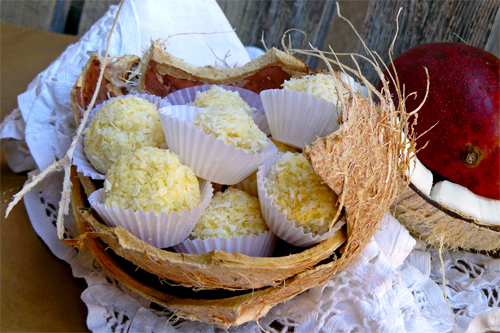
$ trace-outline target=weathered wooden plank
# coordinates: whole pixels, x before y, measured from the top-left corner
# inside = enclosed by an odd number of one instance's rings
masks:
[[[56,0],[54,6],[50,25],[49,30],[53,32],[66,33],[65,29],[69,11],[72,3],[72,1],[66,0]]]
[[[12,23],[32,28],[49,31],[51,26],[53,11],[57,0],[42,0],[34,1],[18,0],[16,1],[1,1],[0,19]]]
[[[371,1],[365,21],[363,37],[371,51],[376,51],[387,64],[389,60],[388,51],[396,32],[396,19],[399,8],[403,8],[399,18],[399,28],[398,37],[394,47],[394,57],[410,48],[417,45],[430,42],[457,42],[492,50],[498,37],[498,32],[500,1],[496,0],[468,1],[460,1],[446,0],[441,1],[419,0],[399,0],[395,1]],[[366,63],[362,63],[363,74],[375,84],[378,80],[374,71]],[[362,47],[358,47],[358,52],[363,53]]]
[[[341,53],[356,53],[359,39],[355,32],[362,33],[364,21],[370,1],[366,0],[358,0],[354,1],[348,0],[338,0],[340,14],[347,19],[353,25],[355,30],[343,19],[338,17],[339,12],[336,11],[329,25],[323,45],[320,49],[328,52],[330,47],[337,55],[342,63],[349,64],[351,63],[351,57],[339,55]],[[317,67],[321,69],[326,69],[326,65],[320,61]]]
[[[117,4],[121,1],[117,0],[86,0],[83,6],[82,13],[79,24],[78,31],[79,37],[89,30],[92,25],[106,13],[111,5]]]
[[[321,1],[286,1],[280,0],[250,1],[216,0],[244,45],[263,47],[261,40],[263,39],[267,48],[276,47],[281,48],[282,35],[289,29],[297,29],[304,32],[307,36],[298,32],[292,32],[290,35],[292,46],[296,48],[308,48],[308,43],[321,48],[323,43],[335,10],[335,1],[331,0]],[[310,67],[315,68],[317,63],[317,58],[297,56],[307,63]]]

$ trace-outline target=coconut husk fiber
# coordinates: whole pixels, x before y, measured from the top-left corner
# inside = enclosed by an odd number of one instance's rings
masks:
[[[342,112],[343,124],[339,130],[325,138],[319,139],[304,150],[308,155],[314,170],[334,191],[340,195],[340,201],[344,208],[349,230],[348,240],[342,260],[349,261],[347,257],[355,257],[371,239],[380,226],[380,221],[396,198],[398,191],[398,180],[401,175],[401,167],[398,163],[399,151],[399,142],[397,130],[394,126],[394,117],[389,108],[384,108],[369,101],[363,95],[353,94],[352,99],[345,104]]]
[[[500,248],[500,227],[482,225],[478,220],[447,208],[425,195],[412,185],[409,187],[402,185],[400,189],[400,195],[393,209],[395,217],[411,232],[430,245],[436,248],[473,250],[484,251],[498,251]]]

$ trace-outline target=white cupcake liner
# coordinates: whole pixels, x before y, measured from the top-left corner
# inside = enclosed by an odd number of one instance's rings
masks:
[[[247,178],[237,184],[234,185],[235,188],[242,190],[251,195],[255,197],[258,197],[257,181],[254,179],[250,180],[247,176]]]
[[[85,135],[82,135],[79,139],[75,148],[72,164],[77,167],[77,172],[81,173],[85,176],[89,177],[95,180],[105,180],[105,175],[96,170],[90,162],[85,153],[83,141]],[[96,106],[91,110],[87,124],[85,124],[85,128],[87,127],[91,119],[98,110],[111,100],[121,98],[132,95],[138,97],[145,99],[152,103],[157,103],[157,109],[170,105],[169,101],[158,96],[146,94],[130,94],[128,95],[118,96],[104,102]]]
[[[282,89],[271,89],[260,92],[260,94],[270,129],[272,137],[278,141],[302,149],[307,145],[315,141],[319,137],[324,137],[336,131],[339,127],[337,121],[340,113],[340,109],[332,103],[310,94]]]
[[[268,257],[272,255],[277,243],[277,237],[271,231],[267,231],[258,235],[253,235],[225,238],[210,238],[202,240],[200,239],[187,239],[178,245],[174,246],[174,250],[179,253],[202,254],[216,250],[223,251],[227,253],[240,253],[248,256],[259,257]]]
[[[237,184],[254,172],[263,161],[277,153],[277,149],[271,140],[267,139],[268,145],[259,153],[253,153],[218,140],[212,135],[207,135],[200,129],[189,123],[202,109],[192,106],[176,105],[162,108],[159,111],[168,146],[170,150],[178,155],[182,163],[192,168],[198,177],[220,184],[231,185]]]
[[[104,205],[104,198],[102,189],[93,192],[89,197],[89,202],[106,224],[113,227],[121,226],[143,241],[152,245],[158,248],[167,248],[175,245],[186,239],[194,228],[196,224],[210,202],[213,195],[213,189],[210,182],[200,180],[201,198],[200,204],[190,210],[185,210],[181,213],[173,212],[169,214],[161,211],[159,215],[152,211],[145,212],[141,210],[135,212],[130,208],[125,210],[120,208],[112,208]]]
[[[258,192],[263,216],[271,231],[285,241],[295,246],[306,247],[320,243],[322,241],[327,239],[335,234],[345,223],[344,217],[337,222],[335,224],[329,232],[319,235],[305,232],[303,227],[297,227],[295,222],[288,220],[285,214],[280,213],[278,206],[272,204],[272,199],[267,195],[267,191],[264,186],[264,179],[268,177],[271,167],[280,159],[281,154],[267,160],[259,167],[257,175]]]
[[[238,92],[241,98],[252,108],[256,110],[251,116],[258,127],[262,131],[268,136],[271,134],[260,96],[256,93],[247,89],[232,86],[220,85],[218,86],[230,91],[234,91]],[[178,90],[164,97],[170,102],[171,105],[185,105],[194,101],[196,97],[196,92],[203,92],[208,90],[215,85],[199,85]]]

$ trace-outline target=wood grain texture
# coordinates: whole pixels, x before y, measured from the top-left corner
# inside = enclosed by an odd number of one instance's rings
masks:
[[[389,62],[389,48],[397,30],[396,22],[398,11],[402,9],[399,18],[399,32],[394,48],[394,57],[417,45],[432,42],[459,42],[493,51],[498,38],[498,33],[500,14],[500,1],[496,0],[468,1],[461,1],[445,0],[441,1],[421,0],[399,0],[395,1],[370,1],[368,10],[364,25],[363,37],[369,49],[378,53],[386,64]],[[378,83],[378,78],[372,68],[366,63],[361,63],[363,74],[374,84]],[[365,54],[360,44],[357,49],[360,54]]]
[[[0,301],[1,311],[0,332],[88,332],[86,324],[87,307],[80,297],[86,287],[84,279],[76,279],[72,274],[71,267],[66,262],[59,259],[54,255],[32,227],[24,204],[20,203],[13,208],[8,217],[5,217],[5,211],[14,194],[18,192],[28,178],[26,173],[15,173],[8,167],[5,153],[6,141],[2,140],[2,151],[0,155],[0,208],[1,234],[0,251],[2,255],[0,259],[0,284],[1,294]],[[1,53],[0,80],[1,91],[0,120],[4,119],[17,105],[17,96],[22,93],[33,79],[48,66],[71,44],[77,41],[77,37],[45,32],[1,21],[0,25],[1,37]]]
[[[298,29],[306,34],[295,31],[290,34],[291,45],[295,48],[307,48],[309,43],[322,49],[325,38],[335,10],[335,1],[282,1],[278,0],[262,1],[244,1],[216,0],[244,45],[263,47],[261,40],[263,40],[267,48],[276,47],[282,50],[281,43],[284,33],[289,29]],[[296,56],[314,69],[318,62],[316,58]]]
[[[65,29],[71,5],[72,2],[67,0],[56,0],[53,9],[50,26],[49,31],[60,33],[66,33]]]
[[[355,31],[362,32],[364,21],[370,1],[364,0],[358,0],[354,1],[348,0],[340,0],[338,1],[340,12],[336,10],[330,23],[321,49],[324,51],[329,51],[330,47],[338,56],[341,62],[346,64],[350,64],[351,60],[349,56],[344,56],[339,54],[346,53],[352,53],[356,52],[359,41],[359,39]],[[317,65],[317,69],[327,70],[327,66],[320,60]],[[353,24],[355,30],[343,19],[339,17],[339,13]]]
[[[56,0],[46,0],[32,1],[19,0],[15,1],[1,1],[0,19],[7,22],[25,26],[28,27],[42,30],[49,31],[51,26],[53,12],[56,4]]]
[[[96,21],[102,17],[108,10],[111,5],[115,5],[119,3],[119,0],[86,0],[83,7],[78,29],[78,35],[80,36],[86,33]]]

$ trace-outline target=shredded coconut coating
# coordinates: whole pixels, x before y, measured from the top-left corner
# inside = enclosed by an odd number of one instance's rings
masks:
[[[237,148],[241,148],[249,151],[253,153],[258,153],[267,146],[268,143],[266,134],[260,130],[251,117],[246,113],[244,109],[231,106],[214,109],[213,107],[202,109],[196,117],[191,121],[198,129],[202,129],[206,135],[212,134],[216,139],[220,139],[226,144],[230,144]]]
[[[229,188],[223,192],[217,192],[209,205],[191,233],[190,237],[203,239],[210,238],[220,238],[239,237],[244,235],[259,234],[269,230],[262,216],[260,204],[258,199],[241,190],[234,188]]]
[[[281,85],[284,89],[307,93],[326,100],[336,105],[341,105],[337,95],[337,91],[335,81],[339,82],[338,86],[341,94],[347,97],[350,93],[336,78],[335,80],[331,74],[321,74],[317,74],[307,75],[300,78],[292,78]]]
[[[108,207],[148,211],[153,211],[157,214],[163,211],[169,214],[174,211],[180,213],[185,210],[198,206],[201,200],[200,186],[197,178],[191,168],[181,164],[179,157],[170,151],[153,147],[144,147],[134,152],[121,156],[118,160],[109,170],[104,185],[104,204]]]
[[[306,232],[311,232],[320,235],[328,231],[328,225],[334,218],[337,212],[337,195],[315,174],[306,157],[302,154],[288,152],[283,155],[271,169],[268,176],[264,181],[264,186],[273,204],[278,207],[280,212],[285,214],[287,219],[295,222],[297,227],[302,226]]]
[[[276,139],[270,138],[270,140],[274,143],[278,150],[278,152],[286,153],[287,152],[297,153],[301,152],[301,150],[297,148],[290,146],[275,140]],[[258,169],[251,174],[244,180],[241,182],[246,182],[251,183],[256,185],[257,181],[257,175]],[[232,186],[236,186],[238,185],[234,185]]]
[[[270,140],[274,143],[278,150],[278,152],[285,153],[287,152],[298,153],[302,151],[299,148],[293,147],[278,141],[273,138],[270,138]]]
[[[144,99],[131,95],[123,98],[118,98],[111,100],[98,110],[94,116],[90,120],[88,128],[85,130],[84,145],[85,152],[87,157],[96,170],[97,170],[105,175],[111,166],[121,156],[146,146],[159,147],[165,142],[165,137],[158,112],[155,105]]]
[[[243,108],[247,113],[251,114],[256,110],[252,108],[242,99],[237,91],[230,91],[218,86],[213,86],[208,90],[203,92],[197,91],[195,99],[192,103],[188,104],[194,106],[201,108],[207,108],[211,107],[218,108],[227,107],[231,106],[237,108]]]

